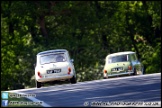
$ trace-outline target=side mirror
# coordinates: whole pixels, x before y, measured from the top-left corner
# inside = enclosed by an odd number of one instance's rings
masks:
[[[74,61],[74,59],[69,60],[73,63]]]

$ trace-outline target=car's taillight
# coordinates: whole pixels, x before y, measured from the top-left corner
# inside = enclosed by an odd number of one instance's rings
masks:
[[[107,70],[104,70],[104,73],[107,73]]]
[[[71,70],[70,66],[68,69],[68,74],[70,74]]]
[[[128,70],[132,70],[132,66],[128,66]]]
[[[41,78],[42,78],[41,74],[39,73],[41,72],[38,72],[38,76]]]

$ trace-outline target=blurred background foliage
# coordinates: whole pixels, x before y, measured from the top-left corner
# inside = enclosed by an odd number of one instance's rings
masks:
[[[102,73],[105,58],[108,54],[123,51],[133,51],[137,52],[138,57],[144,65],[146,74],[161,72],[161,1],[2,1],[1,4],[1,71],[1,90],[17,89],[35,86],[34,81],[34,67],[33,65],[36,61],[36,54],[41,51],[55,49],[66,49],[70,52],[71,56],[74,60],[74,64],[76,69],[78,81],[85,81],[102,79]]]

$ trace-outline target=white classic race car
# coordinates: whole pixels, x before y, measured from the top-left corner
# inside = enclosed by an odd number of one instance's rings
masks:
[[[70,59],[69,52],[67,50],[63,49],[57,49],[55,50],[50,50],[41,52],[37,54],[37,59],[35,69],[35,75],[36,83],[36,87],[39,88],[41,87],[42,83],[51,82],[59,80],[71,80],[69,81],[73,84],[77,82],[76,79],[76,74],[75,69],[73,63],[73,59]]]

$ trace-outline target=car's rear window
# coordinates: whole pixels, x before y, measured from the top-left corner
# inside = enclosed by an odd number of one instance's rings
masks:
[[[57,53],[59,54],[54,54],[42,55],[40,58],[40,64],[46,64],[56,62],[65,62],[66,61],[65,54],[63,53]]]
[[[128,55],[120,55],[118,56],[112,56],[108,58],[108,63],[113,63],[120,62],[124,62],[128,61]]]

